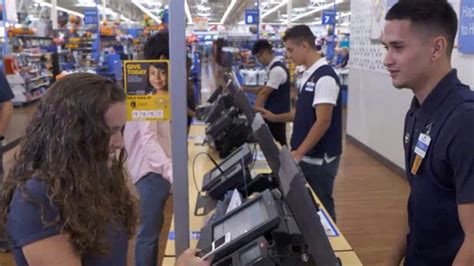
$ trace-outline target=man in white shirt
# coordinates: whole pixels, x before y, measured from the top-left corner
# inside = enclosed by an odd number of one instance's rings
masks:
[[[258,40],[253,47],[252,52],[257,58],[260,63],[267,66],[268,75],[268,79],[265,85],[260,87],[242,87],[245,91],[257,94],[257,97],[255,105],[256,108],[264,108],[276,114],[280,114],[290,112],[290,85],[289,72],[285,64],[277,57],[273,55],[272,46],[267,40]],[[286,122],[274,122],[266,120],[266,121],[273,136],[282,146],[287,145],[286,134]]]
[[[304,65],[306,70],[303,75],[296,107],[296,111],[278,114],[262,108],[258,109],[265,119],[275,122],[279,121],[294,122],[291,143],[292,154],[299,163],[306,179],[334,220],[336,220],[334,201],[332,196],[334,181],[337,174],[342,148],[342,108],[339,79],[333,68],[327,64],[326,60],[316,51],[315,38],[309,27],[304,25],[299,25],[287,30],[284,40],[288,55],[296,65]]]

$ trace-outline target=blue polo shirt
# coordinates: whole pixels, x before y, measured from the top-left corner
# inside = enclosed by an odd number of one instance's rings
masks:
[[[44,218],[48,221],[53,221],[58,215],[58,211],[50,202],[47,196],[47,185],[38,179],[32,178],[26,182],[26,189],[36,202],[34,203],[26,200],[21,191],[17,189],[13,195],[7,220],[7,229],[10,240],[12,243],[12,252],[17,266],[27,266],[28,264],[22,251],[22,247],[37,241],[60,234],[60,226],[46,226],[42,223],[40,208],[44,208]],[[112,265],[125,266],[127,262],[128,241],[128,237],[125,230],[114,230],[111,228],[107,233],[106,239],[110,245],[110,250],[109,254],[102,256],[97,256],[90,254],[86,254],[82,259],[82,265],[87,266],[107,266]]]
[[[405,265],[423,265],[438,266],[451,265],[464,240],[464,233],[460,223],[457,208],[459,204],[465,204],[474,203],[474,92],[458,80],[456,70],[453,70],[440,81],[421,106],[415,98],[406,116],[404,140],[406,172],[411,188],[408,204],[408,215],[409,233],[407,237],[407,245]],[[425,134],[431,138],[426,154],[415,175],[411,170],[416,158],[415,149],[421,134]]]
[[[0,69],[0,103],[2,103],[8,101],[9,101],[14,98],[14,96],[10,86],[6,77],[2,69]]]

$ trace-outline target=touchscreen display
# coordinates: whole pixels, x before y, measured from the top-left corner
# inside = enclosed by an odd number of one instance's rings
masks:
[[[263,198],[261,198],[240,211],[229,218],[213,226],[213,240],[218,239],[230,232],[230,235],[232,240],[237,238],[255,227],[268,219],[268,215],[265,207],[263,202]]]

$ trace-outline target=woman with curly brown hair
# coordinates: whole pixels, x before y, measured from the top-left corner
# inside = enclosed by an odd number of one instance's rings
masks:
[[[50,88],[41,101],[23,140],[14,165],[1,186],[0,203],[0,217],[1,231],[9,236],[15,261],[18,266],[29,265],[95,265],[126,265],[129,238],[133,235],[137,221],[136,200],[129,192],[126,182],[122,131],[126,120],[125,93],[111,81],[98,75],[81,73],[69,75],[58,81]]]

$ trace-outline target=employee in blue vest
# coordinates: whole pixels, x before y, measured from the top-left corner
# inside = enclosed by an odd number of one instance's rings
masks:
[[[334,220],[336,220],[334,201],[332,197],[334,182],[338,170],[342,148],[342,109],[340,83],[337,75],[334,70],[318,52],[315,45],[315,38],[310,28],[305,25],[298,25],[286,30],[284,40],[288,55],[296,65],[303,65],[306,69],[303,74],[296,107],[296,111],[282,114],[275,114],[265,109],[258,109],[265,119],[275,122],[279,121],[294,122],[291,140],[291,149],[295,160],[299,162],[306,179]]]
[[[409,88],[414,92],[414,98],[405,119],[404,140],[406,173],[411,189],[408,201],[408,222],[405,231],[399,233],[399,240],[395,243],[386,265],[399,265],[404,256],[406,265],[449,266],[447,265],[470,266],[474,265],[474,93],[458,79],[456,70],[451,67],[451,60],[457,28],[457,16],[451,5],[445,0],[400,1],[391,8],[387,14],[384,29],[383,42],[387,50],[384,62],[395,88]]]
[[[268,73],[268,79],[265,85],[261,87],[242,87],[245,91],[257,94],[257,97],[255,107],[260,108],[264,108],[276,114],[286,113],[290,112],[290,83],[289,72],[286,66],[279,57],[274,56],[271,44],[266,40],[259,40],[253,45],[252,54],[256,56],[259,62],[267,67]],[[286,132],[286,122],[272,122],[267,120],[266,122],[273,136],[282,146],[287,145]]]

